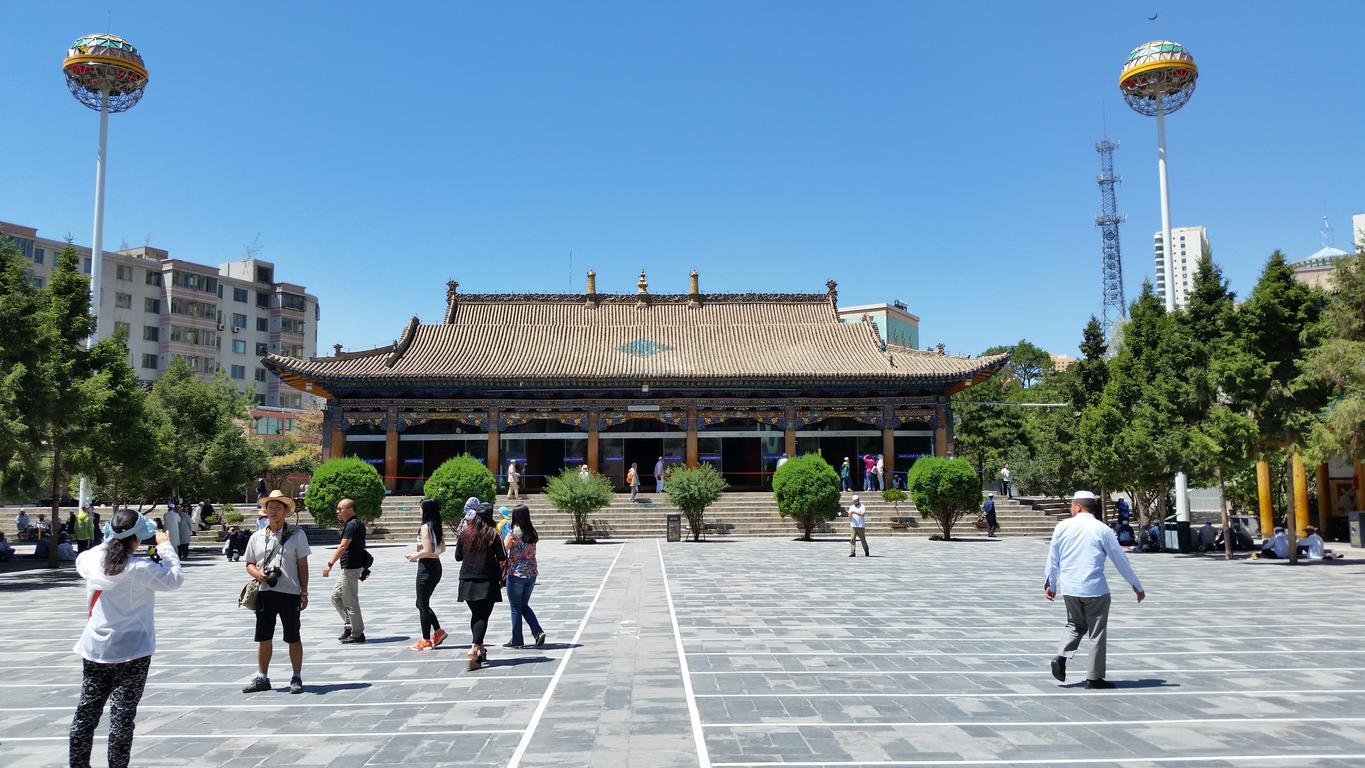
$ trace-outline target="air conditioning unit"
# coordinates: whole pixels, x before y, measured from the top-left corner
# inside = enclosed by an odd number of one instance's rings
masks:
[[[233,334],[237,334],[241,332],[242,328],[239,326],[233,326],[232,331]]]
[[[220,323],[218,324],[217,325],[217,330],[222,332],[225,328],[224,324]]]

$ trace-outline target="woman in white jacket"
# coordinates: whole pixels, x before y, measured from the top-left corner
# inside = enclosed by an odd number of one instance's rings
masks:
[[[126,768],[129,764],[137,707],[141,699],[155,645],[154,611],[155,592],[178,589],[184,582],[181,563],[166,531],[158,531],[153,522],[131,509],[119,509],[103,527],[104,543],[79,555],[76,562],[77,573],[88,581],[88,623],[73,650],[83,658],[83,679],[81,695],[69,733],[69,764],[74,768],[89,768],[94,731],[101,717],[106,700],[110,702],[110,725],[108,741],[108,765],[112,768]],[[155,536],[160,562],[132,556],[143,540]]]

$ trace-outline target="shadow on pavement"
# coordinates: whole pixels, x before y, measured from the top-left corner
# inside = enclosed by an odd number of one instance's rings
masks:
[[[371,683],[357,682],[352,683],[343,683],[319,685],[305,685],[304,691],[309,694],[318,695],[325,695],[336,691],[365,689],[371,687]]]
[[[555,661],[551,657],[543,656],[534,656],[490,657],[485,663],[485,668],[504,667],[511,667],[532,664],[541,664]]]
[[[401,643],[406,642],[412,638],[409,636],[390,636],[386,637],[377,637],[367,638],[365,645]]]

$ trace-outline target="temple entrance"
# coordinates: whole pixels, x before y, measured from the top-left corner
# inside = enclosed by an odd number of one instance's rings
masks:
[[[664,439],[655,437],[642,437],[622,441],[625,445],[624,467],[628,469],[632,462],[638,464],[638,469],[642,494],[655,492],[655,484],[653,474],[656,462],[663,453]]]
[[[657,461],[663,457],[666,468],[682,466],[685,460],[686,431],[679,427],[653,418],[635,418],[601,431],[599,439],[599,473],[610,478],[618,491],[629,492],[625,474],[632,463],[638,464],[641,494],[654,494],[656,490],[654,470]]]
[[[706,427],[698,436],[698,462],[711,464],[724,476],[730,491],[767,491],[772,489],[772,475],[783,450],[784,434],[772,425],[747,418],[731,418]]]

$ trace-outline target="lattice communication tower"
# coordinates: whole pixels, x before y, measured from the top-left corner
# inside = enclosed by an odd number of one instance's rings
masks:
[[[1119,226],[1124,218],[1117,210],[1115,186],[1120,179],[1114,174],[1114,152],[1119,145],[1106,137],[1096,144],[1096,150],[1101,159],[1101,170],[1097,180],[1101,194],[1101,212],[1094,222],[1100,230],[1102,241],[1102,304],[1101,321],[1104,334],[1108,336],[1114,324],[1127,317],[1122,272]]]

